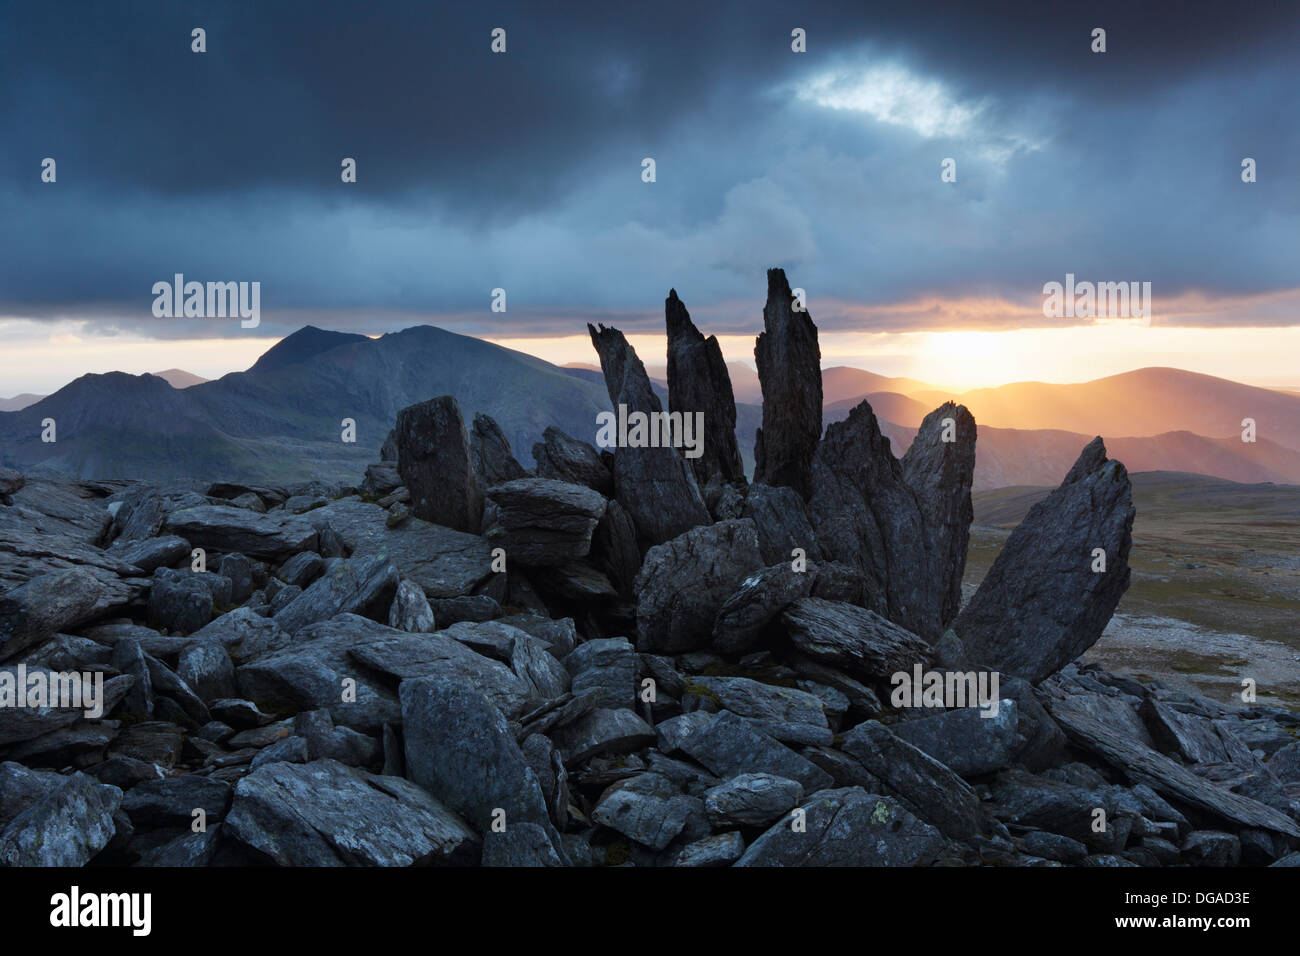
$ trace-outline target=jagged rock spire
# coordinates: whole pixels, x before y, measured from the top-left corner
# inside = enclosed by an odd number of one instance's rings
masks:
[[[703,454],[690,462],[698,484],[703,488],[715,477],[726,483],[745,483],[744,470],[735,435],[736,409],[731,381],[716,336],[705,338],[692,321],[685,307],[673,288],[664,302],[668,342],[667,357],[667,373],[670,411],[685,414],[704,413]]]
[[[483,505],[482,491],[474,467],[470,442],[459,404],[453,396],[441,396],[403,408],[397,416],[396,431],[399,475],[410,492],[411,511],[418,518],[460,531],[479,532]]]
[[[961,586],[973,517],[971,493],[975,466],[977,429],[974,418],[964,406],[947,402],[926,416],[916,436],[901,462],[904,479],[914,495],[921,513],[932,606],[937,609],[939,621],[945,628],[957,614],[961,599]]]
[[[814,459],[814,493],[807,507],[820,546],[826,556],[857,568],[868,583],[868,606],[933,643],[957,612],[973,510],[970,496],[974,465],[976,431],[974,419],[965,408],[948,402],[928,415],[903,461],[896,459],[869,403],[865,400],[852,410],[847,420],[830,425]]]
[[[631,516],[641,537],[651,545],[664,542],[698,525],[710,523],[710,518],[692,471],[686,460],[674,447],[618,447],[614,455],[615,497]],[[611,327],[587,325],[593,344],[599,355],[609,394],[617,415],[621,405],[629,411],[660,415],[662,407],[652,388],[643,364],[621,331]]]
[[[763,397],[763,424],[756,434],[755,451],[755,481],[769,485],[794,487],[806,500],[812,495],[812,462],[822,431],[822,387],[817,329],[807,311],[796,311],[789,283],[783,269],[768,269],[768,295],[764,311],[764,332],[757,337],[755,353]]]
[[[971,601],[957,618],[954,626],[970,660],[1038,682],[1082,654],[1098,640],[1130,582],[1129,556],[1135,512],[1129,478],[1123,463],[1108,459],[1100,436],[1086,446],[1060,486],[1031,510],[1010,537]]]

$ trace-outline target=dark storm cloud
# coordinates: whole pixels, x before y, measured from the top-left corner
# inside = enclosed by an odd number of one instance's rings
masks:
[[[555,330],[556,314],[655,314],[668,284],[702,305],[762,298],[764,265],[787,264],[798,282],[828,299],[884,304],[923,295],[1021,294],[1070,271],[1100,278],[1151,280],[1158,294],[1196,288],[1234,296],[1292,286],[1300,190],[1284,176],[1300,146],[1291,110],[1300,84],[1289,65],[1298,32],[1292,4],[964,4],[946,12],[927,4],[716,4],[472,4],[257,3],[7,4],[0,13],[0,314],[104,317],[105,326],[176,335],[219,326],[157,322],[149,313],[151,283],[182,271],[188,278],[261,280],[267,324],[290,324],[312,309],[353,316],[350,326],[378,332],[396,315],[448,315],[472,326],[474,310],[514,333]],[[879,67],[939,90],[950,109],[929,132],[807,97],[809,81]],[[507,287],[512,307],[505,317],[486,313],[490,288]],[[1245,154],[1260,161],[1260,183],[1245,187],[1236,169]],[[938,161],[958,157],[959,185],[939,186]],[[356,157],[360,181],[345,187],[338,180],[341,157]],[[656,157],[660,181],[648,187],[639,180],[641,156]],[[58,159],[59,183],[39,183],[40,158]],[[809,54],[790,53],[791,27],[808,29]],[[488,33],[506,27],[510,52],[492,56]],[[1107,28],[1108,53],[1088,52],[1091,27]],[[207,29],[207,54],[189,52],[191,27]]]

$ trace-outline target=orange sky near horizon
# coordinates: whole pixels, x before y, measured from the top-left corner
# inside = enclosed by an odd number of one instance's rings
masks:
[[[1060,328],[1025,328],[1013,330],[868,333],[825,331],[819,335],[824,367],[846,364],[888,376],[904,376],[957,390],[999,385],[1015,381],[1080,382],[1147,366],[1172,366],[1260,386],[1300,388],[1300,326],[1241,328],[1148,327],[1095,325]],[[43,323],[12,319],[0,321],[0,398],[27,392],[48,394],[82,374],[117,370],[137,374],[178,367],[210,379],[251,366],[277,339],[250,336],[162,340],[124,334],[111,337],[85,335],[77,322]],[[482,336],[490,341],[557,363],[596,363],[596,356],[585,333],[559,337]],[[664,365],[666,341],[663,335],[631,334],[629,339],[647,365]],[[720,336],[725,359],[753,365],[754,335]]]
[[[1084,326],[1009,330],[876,333],[824,332],[819,334],[823,368],[844,364],[888,376],[906,377],[961,391],[1030,380],[1057,383],[1083,382],[1143,367],[1170,366],[1264,387],[1300,387],[1300,326],[1208,329],[1178,327]],[[491,341],[560,364],[568,362],[597,363],[597,359],[586,334],[547,339],[495,337]],[[663,335],[628,335],[629,340],[647,365],[665,365],[666,339]],[[753,364],[754,336],[718,336],[726,361]]]

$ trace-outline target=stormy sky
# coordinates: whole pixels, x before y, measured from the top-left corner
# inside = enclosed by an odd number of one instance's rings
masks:
[[[631,332],[661,332],[663,296],[675,286],[705,331],[751,337],[759,323],[767,266],[784,265],[824,333],[906,333],[1060,327],[1041,313],[1043,283],[1064,278],[1152,282],[1156,327],[1284,327],[1298,324],[1300,241],[1299,7],[1295,4],[1087,3],[916,4],[617,3],[15,2],[0,7],[0,331],[15,342],[55,325],[78,340],[275,337],[306,323],[375,334],[423,321],[504,340],[581,333],[584,320],[612,321]],[[263,325],[245,333],[230,319],[154,319],[151,286],[178,273],[197,281],[260,281]],[[340,182],[342,158],[357,159],[357,183]],[[506,289],[507,312],[491,313],[491,289]],[[1256,160],[1258,182],[1241,182],[1242,158]],[[191,53],[192,28],[205,28],[207,52]],[[57,160],[57,183],[41,182],[43,158]],[[957,182],[940,182],[941,161],[955,158]],[[791,52],[793,28],[806,29],[807,53]],[[506,29],[506,53],[489,50],[494,27]],[[1093,27],[1106,29],[1106,53],[1091,52]],[[657,182],[642,182],[643,158],[655,159]]]

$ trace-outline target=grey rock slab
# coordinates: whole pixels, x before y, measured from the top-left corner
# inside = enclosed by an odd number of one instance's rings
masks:
[[[248,600],[253,590],[253,566],[249,558],[242,554],[234,553],[222,556],[218,570],[220,574],[231,581],[231,589],[229,599],[230,603],[241,604]]]
[[[795,601],[781,615],[791,641],[797,650],[813,660],[845,671],[855,677],[869,681],[888,678],[897,672],[910,672],[914,664],[929,659],[929,645],[918,636],[870,610],[845,603],[811,597]]]
[[[979,832],[983,819],[979,797],[971,787],[950,769],[898,737],[883,725],[875,721],[866,721],[844,735],[841,749],[857,760],[909,804],[925,819],[953,839],[966,839]]]
[[[831,777],[807,759],[775,740],[754,730],[744,718],[725,712],[708,723],[698,727],[678,741],[676,747],[720,777],[732,777],[742,773],[766,772],[798,781],[808,793],[830,785]]]
[[[94,688],[93,679],[89,686],[83,686],[80,674],[63,675],[59,672],[33,669],[23,669],[10,665],[0,667],[0,746],[32,741],[76,723],[84,718],[88,710],[88,695],[99,695],[98,702],[104,717],[133,691],[134,678],[121,674],[104,682],[101,689]],[[35,691],[37,682],[46,689],[44,699],[24,696]],[[21,694],[24,706],[17,706]],[[64,703],[74,704],[70,706],[56,706]],[[21,686],[20,681],[26,681],[26,688]],[[63,698],[64,693],[70,694],[71,698]],[[27,706],[36,702],[41,706]]]
[[[62,786],[66,781],[65,777],[52,771],[30,769],[14,761],[0,762],[0,833],[4,830],[14,817],[42,798]]]
[[[438,675],[449,681],[458,681],[475,688],[511,718],[520,715],[536,696],[536,688],[505,665],[476,652],[448,635],[446,631],[432,634],[412,634],[386,629],[388,633],[373,631],[366,642],[350,649],[351,658],[366,668],[404,680]]]
[[[1060,486],[1045,499],[1035,504],[1006,542],[980,586],[953,624],[971,660],[1037,683],[1078,657],[1099,639],[1131,578],[1128,562],[1135,512],[1128,473],[1120,462],[1107,459],[1104,444],[1097,437],[1084,450]],[[1106,571],[1094,572],[1094,550],[1104,550]]]
[[[310,746],[305,738],[297,736],[287,736],[261,749],[249,764],[249,770],[254,771],[266,764],[278,762],[305,764],[311,761]]]
[[[350,653],[369,643],[408,635],[352,614],[342,615],[307,627],[298,633],[292,645],[262,656],[236,669],[236,682],[242,696],[269,712],[294,712],[324,708],[329,710],[336,724],[352,727],[365,733],[378,733],[385,722],[398,722],[399,710],[395,696],[389,688],[375,678],[372,671],[358,664]],[[345,700],[344,696],[345,680],[355,681],[355,700]]]
[[[1025,834],[1022,841],[1025,851],[1035,856],[1068,864],[1078,864],[1089,854],[1086,844],[1062,835],[1036,830]]]
[[[188,720],[192,722],[195,729],[211,721],[211,715],[204,702],[185,681],[163,663],[150,655],[145,654],[145,662],[149,672],[149,682],[155,697],[155,710],[157,714],[157,697],[165,697],[175,702]]]
[[[559,566],[587,556],[590,551],[593,533],[605,510],[606,498],[587,487],[546,478],[520,478],[488,489],[484,508],[483,535],[496,547],[504,548],[509,559],[531,566]]]
[[[766,827],[787,814],[800,803],[804,795],[804,788],[796,781],[765,773],[739,775],[707,791],[704,797],[706,812],[715,829],[729,825]]]
[[[920,506],[867,400],[862,401],[845,420],[829,424],[814,461],[814,491],[807,508],[824,558],[852,566],[867,579],[863,595],[872,609],[894,622],[932,641],[942,634],[941,606],[947,593],[947,582],[931,580],[924,519]]]
[[[655,729],[659,750],[666,754],[685,751],[683,745],[692,735],[707,730],[718,719],[718,714],[705,711],[697,710],[664,720],[658,723]]]
[[[481,411],[474,415],[469,435],[472,463],[481,488],[487,488],[526,476],[526,472],[513,455],[509,441],[496,421]]]
[[[754,841],[735,865],[747,867],[758,866],[921,866],[933,862],[944,850],[946,842],[938,830],[917,818],[890,797],[872,794],[858,787],[813,792],[803,803],[803,832],[795,831],[790,818],[775,824]]]
[[[939,626],[946,627],[956,616],[961,602],[961,585],[968,551],[970,526],[974,516],[971,492],[976,461],[976,422],[965,406],[949,401],[926,416],[901,462],[903,476],[920,509],[927,574],[923,584],[926,592],[923,600],[936,609]]]
[[[490,831],[495,810],[504,810],[507,826],[525,821],[540,825],[557,842],[540,784],[506,724],[504,716],[481,692],[460,682],[436,676],[403,681],[399,689],[408,777],[465,818],[480,834]]]
[[[485,594],[479,594],[448,598],[436,598],[428,602],[432,617],[441,628],[460,622],[481,622],[490,621],[503,616],[503,610],[496,600]]]
[[[622,598],[632,600],[635,580],[641,566],[642,556],[637,543],[637,531],[631,516],[617,500],[611,499],[592,536],[592,546],[589,558],[594,567],[607,577]]]
[[[244,607],[235,609],[221,615],[190,635],[193,643],[216,643],[227,649],[229,654],[238,659],[246,660],[286,647],[293,641],[293,637],[272,619],[261,615],[251,608]],[[142,646],[149,652],[159,657],[160,651],[151,650],[148,642],[142,642]]]
[[[566,657],[577,645],[578,637],[576,628],[572,618],[553,619],[529,614],[517,614],[501,618],[496,622],[517,628],[546,643],[555,657],[563,661]]]
[[[720,610],[750,574],[763,566],[753,522],[739,518],[695,529],[648,550],[636,580],[637,604],[637,644],[639,650],[670,653],[697,649],[708,645]]]
[[[283,564],[276,573],[276,577],[281,581],[287,584],[305,588],[324,570],[324,561],[320,555],[313,551],[305,551],[296,554]]]
[[[599,708],[582,715],[572,722],[556,729],[553,733],[557,747],[566,764],[576,766],[599,754],[614,755],[634,752],[656,742],[656,730],[632,711],[627,709]]]
[[[221,824],[216,824],[198,833],[191,832],[144,851],[135,865],[142,867],[205,867],[211,865],[219,847],[221,836]]]
[[[129,816],[135,828],[178,826],[190,827],[194,820],[194,810],[203,809],[207,822],[221,821],[230,805],[233,791],[229,783],[208,777],[193,775],[183,775],[141,782],[126,792],[121,801],[121,808]]]
[[[104,608],[106,590],[102,579],[87,568],[70,568],[38,576],[0,596],[0,661],[9,658],[61,631],[67,631],[88,620]]]
[[[234,668],[230,656],[222,645],[216,641],[196,640],[181,652],[176,674],[206,703],[232,697],[236,694]]]
[[[719,343],[715,336],[705,337],[693,323],[686,308],[673,289],[664,302],[668,343],[667,354],[667,375],[670,411],[683,415],[702,415],[703,433],[700,437],[700,455],[689,460],[699,487],[703,488],[715,477],[723,482],[745,484],[745,472],[735,435],[736,413],[733,389]]]
[[[673,863],[674,867],[719,867],[732,865],[743,855],[745,848],[744,838],[737,830],[713,835],[686,845],[676,857]]]
[[[755,484],[748,489],[741,515],[755,522],[760,550],[765,565],[785,563],[788,567],[795,558],[795,549],[799,549],[809,561],[820,561],[822,557],[802,496],[794,488]]]
[[[154,573],[148,606],[148,621],[151,626],[183,634],[189,634],[199,630],[211,621],[215,610],[231,605],[231,580],[215,572],[201,572],[185,569],[157,568]]]
[[[512,671],[531,687],[536,698],[546,700],[560,697],[570,691],[571,678],[564,666],[549,652],[546,643],[520,631],[514,641],[510,663]]]
[[[565,865],[557,853],[550,837],[542,827],[526,822],[509,825],[502,831],[489,830],[484,836],[481,865],[485,867],[561,867]]]
[[[584,486],[593,490],[608,498],[614,495],[613,476],[594,446],[569,436],[555,426],[548,426],[543,433],[543,441],[533,445],[532,452],[536,465],[537,476]]]
[[[1292,819],[1270,806],[1219,786],[1197,775],[1187,768],[1099,720],[1071,696],[1060,699],[1049,699],[1046,704],[1052,716],[1074,742],[1098,754],[1105,760],[1123,771],[1132,782],[1145,784],[1161,795],[1231,822],[1237,826],[1271,830],[1293,838],[1300,838],[1300,828]]]
[[[693,685],[705,687],[714,694],[721,707],[741,716],[788,723],[807,724],[824,728],[828,726],[821,699],[815,695],[799,689],[763,683],[749,678],[699,676],[692,679]]]
[[[1153,698],[1144,698],[1139,712],[1157,748],[1168,755],[1182,759],[1189,763],[1230,763],[1249,770],[1255,769],[1257,762],[1251,751],[1224,722],[1217,722],[1195,714],[1181,713],[1172,707]]]
[[[712,648],[722,654],[742,654],[761,645],[764,632],[777,623],[780,615],[794,601],[810,596],[816,576],[816,566],[810,565],[802,572],[793,570],[790,562],[781,562],[750,574],[720,608],[713,626]]]
[[[997,712],[974,707],[957,708],[914,719],[902,721],[891,726],[892,731],[900,738],[966,778],[985,774],[1009,767],[1019,748],[1019,710],[1014,700],[999,700]]]
[[[324,709],[297,714],[293,721],[293,734],[306,742],[309,760],[330,758],[350,766],[369,767],[380,762],[383,756],[383,747],[375,737],[360,733],[348,727],[335,727],[328,711]],[[391,725],[386,725],[385,733],[392,733]]]
[[[410,490],[410,509],[417,518],[460,531],[478,533],[482,514],[482,492],[474,467],[469,439],[459,405],[454,397],[445,395],[401,409],[398,414],[395,431],[398,450],[398,469],[403,484]]]
[[[681,832],[698,800],[684,795],[668,778],[652,773],[643,773],[628,779],[616,782],[603,793],[592,812],[592,821],[617,831],[632,840],[656,850],[662,850]]]
[[[329,759],[306,764],[270,763],[240,779],[225,826],[229,836],[282,866],[379,866],[446,865],[470,863],[479,856],[479,839],[463,820],[436,799],[404,779],[367,773]]]
[[[305,519],[332,528],[351,551],[353,559],[383,553],[397,566],[402,576],[416,582],[430,598],[446,598],[475,593],[490,593],[499,598],[504,596],[505,574],[493,570],[492,545],[482,537],[411,517],[398,528],[388,528],[385,523],[386,510],[376,505],[355,501],[340,501],[306,514]]]
[[[135,567],[148,574],[160,567],[172,567],[182,560],[191,558],[191,545],[185,538],[175,535],[167,535],[133,542],[124,542],[110,550],[124,562]]]
[[[1240,863],[1242,850],[1241,842],[1236,835],[1219,831],[1197,830],[1188,835],[1181,848],[1182,858],[1194,866],[1223,868],[1236,866]]]
[[[630,707],[634,705],[639,661],[635,650],[626,638],[599,638],[585,642],[564,658],[563,664],[572,677],[571,690],[575,696],[594,691],[606,707]]]
[[[336,562],[305,590],[274,616],[275,624],[291,634],[304,627],[343,613],[353,613],[365,617],[386,620],[399,580],[398,568],[382,553]]]
[[[316,544],[316,530],[306,518],[285,512],[261,514],[234,506],[205,505],[175,510],[167,516],[165,527],[168,532],[186,539],[192,546],[223,553],[235,552],[263,560],[278,560],[297,552],[314,549]]]
[[[116,787],[99,783],[90,776],[75,772],[59,787],[37,800],[13,818],[0,834],[0,865],[11,866],[82,867],[109,843],[116,831],[114,816],[122,800],[122,791]]]
[[[394,628],[415,633],[431,633],[436,627],[435,615],[423,590],[411,580],[403,579],[397,586],[389,611],[388,625]]]

